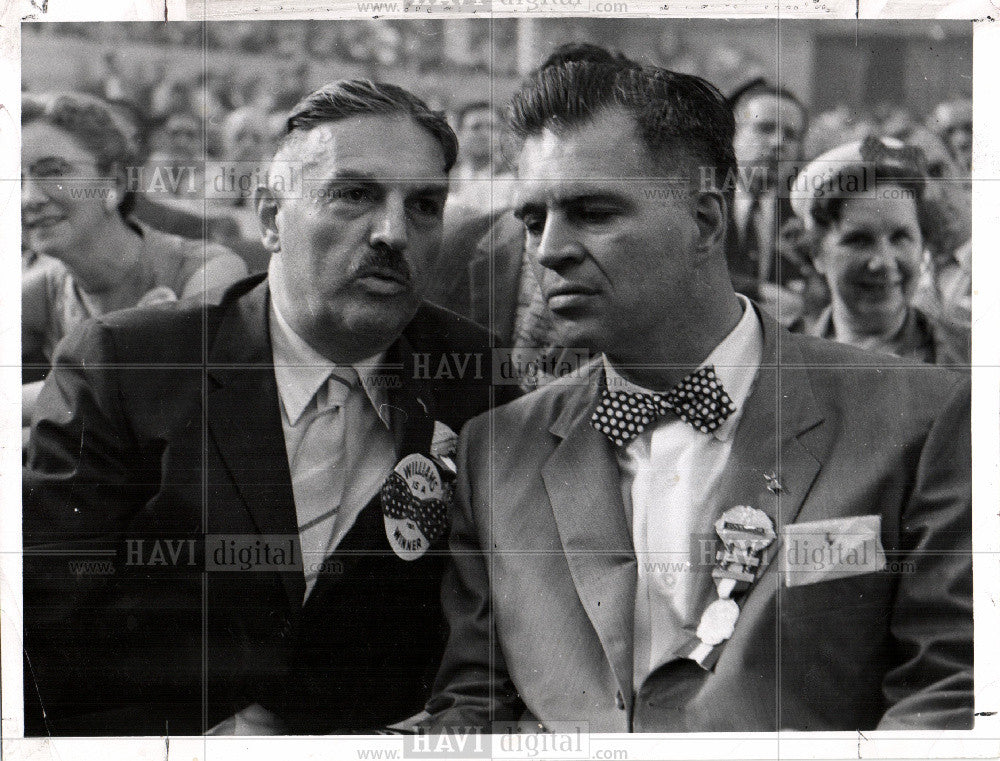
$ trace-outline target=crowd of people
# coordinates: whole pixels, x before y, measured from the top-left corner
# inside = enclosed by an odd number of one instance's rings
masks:
[[[932,362],[967,364],[970,357],[971,291],[971,100],[946,101],[922,118],[898,107],[861,119],[842,108],[814,116],[793,92],[756,78],[729,95],[738,124],[735,144],[741,175],[730,180],[736,189],[727,250],[734,283],[792,329]],[[70,152],[86,147],[86,161],[98,165],[117,212],[113,245],[81,219],[70,224],[75,242],[60,253],[44,225],[48,197],[29,181],[23,197],[24,426],[28,426],[35,396],[57,340],[86,317],[164,297],[164,283],[149,273],[158,268],[189,279],[171,283],[173,296],[191,295],[195,283],[204,288],[226,285],[245,273],[265,270],[270,256],[261,242],[252,195],[283,133],[286,112],[308,89],[308,69],[300,64],[281,72],[278,87],[211,74],[161,81],[154,86],[125,80],[115,53],[103,56],[103,72],[88,92],[27,95],[25,123],[29,137],[47,122]],[[525,257],[520,224],[510,213],[514,184],[501,107],[486,101],[466,102],[449,116],[460,138],[460,155],[452,174],[443,248],[431,297],[488,326],[515,349],[525,389],[547,381],[558,356],[547,313]],[[202,251],[207,269],[178,268],[168,255],[144,254],[147,262],[141,269],[127,251],[161,233],[210,244]],[[885,244],[877,231],[893,215],[905,222],[907,245]],[[829,189],[853,184],[867,194],[861,201],[829,200]],[[116,292],[95,297],[99,282],[114,275]],[[100,205],[96,197],[66,199],[70,206]]]
[[[756,78],[729,95],[739,125],[735,145],[742,174],[733,180],[736,190],[728,249],[734,284],[778,315],[786,326],[932,361],[968,362],[971,288],[971,100],[958,99],[942,103],[929,114],[915,115],[901,107],[886,107],[871,115],[851,114],[845,107],[814,115],[792,92]],[[212,243],[210,257],[222,247],[239,255],[250,272],[266,269],[269,255],[261,243],[251,195],[282,135],[286,113],[309,88],[307,64],[287,64],[272,82],[238,77],[231,72],[146,81],[127,78],[118,55],[108,52],[88,92],[62,94],[64,100],[93,95],[92,109],[106,108],[124,140],[114,155],[101,155],[103,165],[124,173],[125,217],[157,231]],[[448,115],[460,137],[460,158],[452,173],[445,239],[433,297],[493,327],[503,339],[530,345],[529,356],[547,352],[545,309],[537,301],[517,238],[519,225],[508,213],[515,187],[500,105],[483,100],[461,104]],[[842,267],[829,265],[835,234],[846,235],[838,201],[835,214],[806,202],[827,183],[842,186],[862,169],[884,179],[898,174],[905,181],[892,187],[911,198],[905,209],[916,237],[906,253],[894,255],[900,275],[855,273],[855,269],[873,257],[871,244],[855,245],[856,257]],[[874,322],[848,317],[866,309],[864,302],[882,299],[878,283],[883,276],[904,286],[891,315]],[[27,212],[23,249],[26,271],[45,250]],[[481,271],[487,250],[506,285],[486,294]],[[25,275],[27,305],[38,303],[41,277]],[[37,335],[46,309],[26,311],[26,334]],[[32,366],[41,363],[38,338],[25,342],[25,361]],[[874,158],[859,148],[879,142]],[[33,378],[45,369],[32,368],[26,373]],[[843,163],[838,175],[827,165]],[[877,217],[889,211],[880,201]]]
[[[237,100],[208,80],[164,84],[136,101],[106,80],[103,92],[26,93],[23,100],[24,505],[26,697],[29,729],[40,734],[315,733],[476,727],[495,732],[498,720],[547,725],[578,716],[599,732],[969,727],[972,719],[969,387],[971,317],[970,230],[971,108],[957,99],[919,117],[897,108],[848,126],[838,113],[814,115],[792,91],[758,78],[725,95],[697,76],[646,66],[593,44],[557,47],[503,108],[483,99],[446,115],[397,85],[345,79],[310,92],[301,77]],[[872,552],[869,566],[831,558],[826,575],[764,584],[776,530],[796,529],[840,552]],[[720,551],[674,578],[642,560],[674,556],[715,531]],[[113,574],[80,574],[70,557],[115,557]],[[772,652],[782,594],[797,631]],[[882,573],[887,556],[920,564],[912,573]],[[285,543],[296,568],[266,554]]]
[[[364,67],[372,76],[387,67],[406,66],[422,71],[433,71],[446,61],[440,40],[441,20],[374,20],[370,19],[321,24],[310,21],[285,20],[278,24],[255,21],[231,21],[223,23],[133,23],[128,25],[127,37],[131,41],[180,48],[234,51],[251,54],[266,52],[282,59],[310,58],[319,61],[339,60]],[[119,24],[93,25],[56,23],[49,24],[49,33],[71,39],[78,37],[110,45],[123,37]],[[448,64],[469,70],[486,71],[491,64],[488,49],[479,44],[471,48],[464,61],[453,55],[448,58]]]

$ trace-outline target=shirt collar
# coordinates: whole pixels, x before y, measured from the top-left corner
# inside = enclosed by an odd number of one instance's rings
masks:
[[[339,366],[319,354],[293,330],[282,314],[273,297],[270,301],[270,333],[275,374],[280,399],[290,426],[296,425],[319,390],[327,381],[331,372]],[[379,418],[386,427],[390,427],[389,410],[382,386],[375,378],[384,359],[385,351],[351,365],[359,376],[361,386]]]
[[[752,303],[743,294],[736,294],[743,308],[742,317],[732,331],[719,343],[698,367],[712,365],[724,389],[736,407],[736,411],[710,435],[721,441],[728,441],[735,431],[742,414],[744,405],[750,394],[763,355],[763,333],[759,317]],[[639,386],[624,378],[616,371],[604,354],[603,362],[609,385],[626,393],[650,394],[654,392]]]

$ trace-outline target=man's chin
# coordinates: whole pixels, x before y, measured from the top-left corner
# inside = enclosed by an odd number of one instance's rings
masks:
[[[601,324],[597,321],[585,320],[561,320],[557,317],[554,322],[555,335],[553,337],[554,344],[560,348],[583,349],[598,353],[606,351],[609,347],[605,346],[607,339],[603,337],[599,329]]]
[[[399,336],[414,317],[420,304],[420,299],[411,293],[384,298],[364,299],[344,309],[344,322],[350,331],[359,336],[370,336],[373,343],[392,343]]]

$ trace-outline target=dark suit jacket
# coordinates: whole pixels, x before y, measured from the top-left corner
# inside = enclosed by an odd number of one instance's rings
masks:
[[[392,723],[421,710],[445,639],[438,597],[445,550],[440,540],[420,559],[406,563],[394,554],[386,538],[377,494],[330,558],[304,608],[304,581],[300,567],[203,568],[230,539],[298,549],[298,533],[267,326],[268,285],[258,276],[236,285],[215,304],[118,312],[90,322],[64,342],[38,406],[24,478],[26,692],[38,691],[47,720],[33,729],[56,734],[198,734],[251,703],[260,703],[286,720],[290,732],[358,731]],[[399,368],[386,375],[398,453],[428,452],[435,419],[455,430],[491,403],[488,334],[448,311],[425,304],[386,357]],[[453,357],[483,355],[466,365],[466,372],[441,372],[440,359]]]
[[[805,264],[790,245],[783,244],[780,233],[795,216],[789,200],[785,195],[777,199],[775,228],[779,233],[771,240],[761,241],[761,245],[767,245],[767,254],[771,259],[769,282],[785,286],[791,281],[803,279],[805,275],[803,271]],[[759,298],[758,283],[759,262],[747,254],[746,247],[740,237],[741,230],[733,212],[730,218],[726,236],[725,249],[730,274],[734,289],[750,298]]]
[[[450,234],[450,243],[445,246],[449,267],[451,287],[438,302],[488,328],[508,347],[513,340],[514,325],[517,308],[524,247],[524,225],[506,209],[491,218],[487,216],[471,218],[455,228]]]
[[[430,705],[431,726],[488,726],[492,719],[588,722],[592,732],[833,730],[970,727],[973,710],[969,388],[962,375],[791,334],[766,317],[763,361],[734,438],[728,464],[705,515],[705,534],[714,537],[712,521],[727,508],[748,504],[768,513],[780,536],[765,553],[765,570],[745,599],[735,631],[710,672],[676,654],[633,690],[633,613],[637,568],[612,445],[589,424],[602,373],[561,380],[469,423],[460,439],[458,506],[452,536],[453,564],[443,588],[452,633]],[[890,569],[794,587],[784,586],[782,530],[788,524],[875,514]],[[716,595],[705,567],[700,577],[704,608]],[[776,473],[781,491],[769,492],[765,473]]]

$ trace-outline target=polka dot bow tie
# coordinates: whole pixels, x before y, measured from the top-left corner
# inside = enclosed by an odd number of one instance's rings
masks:
[[[605,387],[591,419],[591,426],[605,434],[616,446],[624,446],[658,419],[671,412],[703,433],[713,433],[737,408],[725,391],[712,366],[705,366],[685,378],[666,394],[651,393],[647,394],[610,391]]]
[[[392,471],[382,487],[380,495],[384,514],[392,518],[413,520],[428,540],[435,540],[448,534],[449,527],[447,503],[439,499],[421,499],[412,494],[405,481],[398,473]]]

